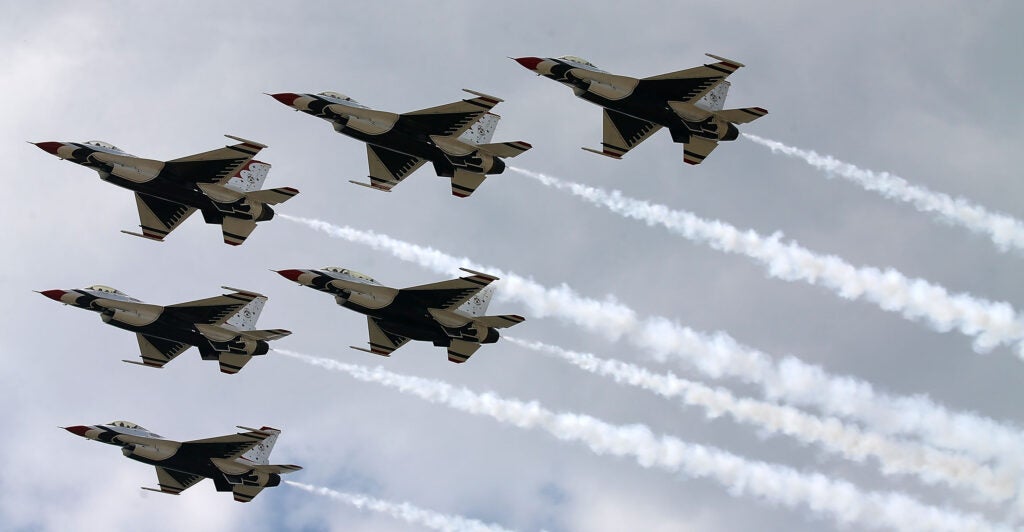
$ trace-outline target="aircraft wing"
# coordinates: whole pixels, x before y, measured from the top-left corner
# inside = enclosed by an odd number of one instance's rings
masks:
[[[399,120],[413,123],[427,135],[459,136],[476,123],[485,114],[502,100],[492,96],[464,89],[464,91],[477,96],[473,98],[435,107],[414,111],[400,115]]]
[[[695,136],[691,136],[690,141],[684,144],[684,162],[693,165],[700,164],[718,145],[717,141],[707,139]]]
[[[253,158],[265,145],[236,137],[228,136],[240,143],[214,150],[167,161],[164,166],[161,175],[184,182],[225,184],[250,162]]]
[[[463,269],[472,275],[446,281],[401,289],[396,299],[400,297],[414,297],[426,304],[427,308],[438,308],[446,310],[453,310],[458,308],[492,282],[499,278],[470,270]]]
[[[740,63],[708,54],[711,58],[718,59],[718,62],[688,69],[640,79],[636,90],[645,92],[670,101],[683,101],[694,103],[718,85],[739,68],[745,66]]]
[[[161,241],[182,222],[190,216],[196,209],[177,203],[172,202],[148,195],[135,193],[142,234],[123,231],[126,233],[154,240]]]
[[[603,112],[603,132],[602,151],[587,148],[582,149],[613,158],[619,159],[636,146],[648,138],[662,127],[659,125],[632,117],[606,108]]]
[[[182,442],[178,453],[193,453],[206,458],[233,459],[242,455],[272,435],[273,433],[256,430],[249,430],[245,432],[216,437]]]
[[[191,347],[191,345],[184,343],[171,341],[139,333],[137,333],[137,337],[142,359],[142,365],[151,367],[160,368]],[[137,363],[138,362],[126,361],[127,362]]]
[[[172,470],[157,466],[155,467],[158,479],[158,483],[159,489],[147,488],[142,488],[151,491],[155,491],[168,494],[177,495],[205,478],[204,476]]]
[[[214,325],[221,325],[236,314],[244,307],[257,298],[267,298],[256,293],[237,290],[232,293],[214,297],[171,305],[164,308],[164,312],[168,312],[191,323]]]
[[[383,356],[390,356],[391,353],[407,343],[409,338],[385,331],[381,328],[377,319],[372,317],[367,317],[369,336],[369,350],[352,346],[355,349]]]
[[[384,191],[388,191],[395,186],[425,163],[425,160],[380,147],[367,144],[367,150],[369,169],[370,187]],[[364,184],[352,181],[357,184]]]

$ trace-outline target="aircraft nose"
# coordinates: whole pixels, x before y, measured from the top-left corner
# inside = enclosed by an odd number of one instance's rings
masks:
[[[298,278],[305,272],[295,269],[287,269],[285,270],[279,270],[275,272],[290,280],[298,283]]]
[[[514,58],[514,60],[524,67],[531,70],[536,70],[539,63],[543,61],[541,58],[535,57],[522,57],[518,58]]]
[[[293,105],[294,101],[300,97],[300,95],[293,93],[279,93],[275,94],[270,94],[273,98],[282,103],[289,106]]]
[[[67,291],[56,289],[52,290],[47,290],[39,292],[43,295],[56,301],[61,302],[63,297],[67,292]]]
[[[51,154],[56,155],[58,154],[58,150],[63,146],[63,143],[49,141],[45,142],[33,143],[38,147]]]
[[[86,433],[89,429],[89,427],[79,425],[77,426],[64,427],[64,429],[76,435],[84,437]]]

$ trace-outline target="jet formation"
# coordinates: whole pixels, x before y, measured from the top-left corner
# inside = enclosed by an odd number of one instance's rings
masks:
[[[276,272],[284,277],[299,284],[333,295],[338,305],[366,315],[369,333],[369,349],[350,346],[354,349],[382,356],[388,356],[410,340],[428,341],[439,347],[447,347],[449,362],[463,363],[484,344],[494,343],[501,337],[497,329],[511,327],[526,319],[517,315],[484,315],[494,290],[484,290],[497,277],[461,268],[471,275],[441,282],[399,289],[384,286],[368,276],[351,270],[335,267],[318,269],[287,269]]]
[[[734,141],[740,133],[735,125],[750,122],[767,114],[766,110],[759,107],[722,110],[728,87],[727,77],[744,65],[739,62],[707,54],[718,62],[688,69],[640,79],[605,72],[586,60],[575,56],[552,58],[527,57],[513,58],[522,66],[540,75],[569,86],[576,96],[604,108],[602,150],[582,148],[587,151],[619,159],[663,127],[668,129],[674,143],[684,143],[684,162],[693,165],[700,164],[717,146],[719,141]]]
[[[104,141],[72,142],[40,142],[34,144],[49,153],[97,171],[101,179],[134,192],[140,219],[141,233],[121,231],[130,235],[161,241],[198,209],[208,224],[221,224],[224,242],[235,246],[242,244],[256,227],[256,223],[273,219],[274,211],[270,206],[286,201],[300,192],[290,187],[260,190],[270,168],[269,164],[252,159],[265,145],[237,137],[225,135],[240,143],[214,150],[164,162],[131,155]]]
[[[514,157],[532,147],[524,141],[489,143],[500,116],[487,112],[503,100],[482,93],[463,89],[476,97],[440,106],[399,114],[371,109],[345,95],[335,92],[324,92],[315,94],[278,93],[269,96],[295,109],[331,122],[336,131],[366,143],[370,183],[350,182],[382,191],[389,191],[426,162],[431,162],[438,176],[451,178],[451,191],[454,196],[464,198],[472,194],[488,175],[500,174],[507,168],[502,159]]]
[[[87,426],[82,425],[65,427],[67,431],[85,438],[121,447],[123,456],[156,467],[158,487],[141,489],[168,494],[177,495],[205,478],[212,479],[218,492],[231,492],[237,502],[249,502],[265,488],[279,486],[281,475],[301,470],[301,466],[269,464],[269,456],[281,431],[268,427],[257,429],[241,427],[245,432],[211,438],[180,442],[164,438],[134,423],[125,421],[114,421],[107,424]]]
[[[200,210],[207,224],[221,224],[224,242],[236,246],[245,242],[259,223],[273,219],[275,206],[299,193],[292,187],[262,189],[271,165],[253,159],[266,145],[226,134],[237,144],[168,161],[139,158],[103,141],[33,143],[42,150],[98,172],[101,179],[134,192],[142,231],[125,233],[160,242],[192,214]],[[269,94],[282,104],[330,122],[336,131],[366,143],[370,183],[351,182],[387,193],[428,161],[438,176],[450,178],[453,196],[470,197],[489,175],[503,174],[508,159],[532,148],[526,141],[490,142],[501,116],[490,112],[502,99],[465,89],[473,98],[401,114],[372,109],[338,92]],[[642,79],[608,73],[575,55],[556,58],[521,57],[514,60],[534,72],[569,86],[577,96],[604,108],[602,149],[582,149],[618,159],[662,128],[668,129],[674,142],[684,144],[684,162],[700,164],[721,142],[738,138],[737,126],[768,114],[762,107],[723,109],[731,75],[742,63],[707,54],[718,62]],[[518,315],[485,315],[497,277],[463,268],[468,276],[406,288],[390,288],[363,274],[341,267],[283,270],[276,272],[289,280],[333,296],[338,305],[366,315],[370,348],[350,346],[356,350],[387,357],[413,339],[446,348],[449,362],[465,363],[482,345],[498,342],[501,330],[525,321]],[[292,334],[284,329],[257,330],[255,324],[268,298],[255,292],[226,287],[228,294],[166,306],[145,303],[113,288],[97,285],[79,289],[41,291],[49,299],[101,314],[103,322],[136,334],[142,361],[123,361],[159,369],[194,345],[204,360],[217,360],[222,373],[238,373],[254,357],[269,353],[269,342]],[[121,447],[124,456],[156,467],[158,487],[144,489],[176,495],[208,477],[219,491],[232,491],[236,501],[249,502],[264,488],[280,485],[281,475],[302,469],[298,465],[269,465],[269,455],[281,431],[267,427],[219,437],[181,442],[167,439],[125,420],[106,424],[64,427],[75,435]]]
[[[254,356],[266,354],[269,350],[268,342],[290,335],[290,331],[281,329],[255,330],[255,324],[268,298],[257,293],[226,287],[231,293],[219,296],[167,306],[147,304],[111,287],[96,285],[87,288],[68,290],[47,290],[40,293],[58,302],[99,313],[104,323],[136,333],[142,362],[127,360],[123,361],[154,368],[160,368],[191,347],[197,346],[203,360],[218,360],[222,373],[235,374]]]

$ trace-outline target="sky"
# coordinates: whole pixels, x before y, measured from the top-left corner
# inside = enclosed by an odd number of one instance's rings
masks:
[[[678,472],[642,467],[630,456],[598,455],[586,445],[454,409],[272,352],[230,377],[190,350],[160,371],[120,363],[138,355],[132,334],[102,324],[95,314],[57,305],[31,291],[107,284],[153,304],[170,304],[218,295],[225,284],[268,295],[259,326],[294,331],[275,348],[426,378],[622,425],[643,424],[653,433],[856,485],[864,491],[898,492],[930,505],[978,514],[993,523],[1020,524],[1012,502],[981,501],[964,490],[923,483],[913,475],[882,475],[876,459],[854,461],[805,443],[581,371],[555,358],[507,341],[483,347],[465,365],[450,364],[440,348],[413,342],[386,359],[347,349],[366,340],[365,318],[268,270],[338,266],[363,272],[392,287],[414,286],[457,276],[436,272],[282,218],[262,223],[242,247],[224,246],[218,229],[194,216],[160,244],[120,234],[139,223],[130,192],[100,181],[94,172],[54,157],[25,142],[104,140],[141,157],[166,160],[221,147],[228,133],[267,144],[258,158],[273,165],[265,187],[293,186],[302,192],[276,211],[384,234],[556,287],[565,283],[582,297],[617,301],[644,317],[660,317],[707,334],[719,331],[780,361],[788,355],[896,397],[925,396],[955,412],[977,413],[1017,431],[1024,423],[1021,359],[1006,345],[978,355],[968,334],[942,332],[866,301],[844,299],[826,287],[777,279],[762,264],[615,214],[512,171],[490,178],[468,199],[457,199],[427,165],[388,194],[348,184],[367,175],[365,148],[318,119],[292,111],[263,93],[339,91],[373,108],[401,113],[460,100],[463,87],[503,98],[495,141],[525,140],[534,146],[511,164],[770,235],[777,232],[811,250],[861,266],[890,268],[956,292],[1024,308],[1020,251],[999,251],[987,238],[857,187],[743,138],[722,145],[700,166],[683,165],[681,149],[662,131],[617,161],[581,151],[601,143],[600,110],[551,80],[537,77],[507,57],[578,55],[615,74],[644,77],[700,65],[708,52],[747,64],[732,76],[726,107],[764,106],[771,113],[740,131],[819,152],[1024,219],[1024,188],[1015,159],[1024,144],[1019,22],[1024,10],[1017,2],[824,3],[797,0],[781,2],[518,3],[485,7],[478,3],[248,2],[138,4],[62,2],[8,3],[0,20],[0,44],[7,66],[0,73],[0,152],[6,162],[0,287],[9,299],[0,328],[0,381],[6,401],[0,418],[10,430],[0,445],[8,469],[0,480],[0,521],[11,530],[107,529],[112,530],[416,530],[403,521],[284,484],[240,505],[205,481],[176,498],[137,489],[156,484],[151,468],[124,459],[116,449],[76,438],[57,427],[126,419],[178,441],[232,433],[236,425],[282,428],[271,462],[305,466],[288,480],[400,502],[519,530],[817,530],[863,528],[800,504],[790,506]],[[761,388],[734,378],[713,379],[674,359],[658,361],[635,342],[579,327],[565,317],[532,315],[530,304],[499,294],[489,312],[527,316],[509,335],[643,366],[761,400]]]

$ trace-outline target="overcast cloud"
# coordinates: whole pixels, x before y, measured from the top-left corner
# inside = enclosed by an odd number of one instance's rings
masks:
[[[717,480],[640,467],[630,454],[593,454],[586,445],[462,412],[272,352],[231,377],[190,350],[159,372],[119,362],[138,355],[135,339],[86,312],[57,304],[31,291],[108,284],[150,303],[169,304],[220,294],[222,284],[261,292],[270,298],[258,325],[294,331],[277,347],[496,394],[618,426],[640,424],[694,448],[706,447],[868,492],[890,493],[996,524],[1020,525],[1021,498],[998,503],[908,475],[883,475],[874,460],[852,461],[814,446],[620,384],[507,341],[483,347],[467,364],[451,365],[440,348],[413,342],[386,359],[347,349],[366,340],[365,318],[267,270],[345,266],[397,287],[436,282],[446,275],[281,218],[262,224],[242,247],[225,246],[218,228],[190,218],[162,244],[122,235],[139,224],[131,193],[100,181],[94,172],[56,158],[25,142],[104,140],[138,156],[166,160],[221,147],[228,133],[268,144],[258,158],[273,165],[266,187],[293,186],[302,192],[277,212],[370,230],[526,276],[549,288],[567,284],[583,297],[618,301],[642,318],[663,317],[706,334],[720,331],[779,360],[788,354],[835,375],[856,378],[895,398],[922,394],[953,411],[981,414],[1018,433],[1024,424],[1023,363],[1006,344],[983,356],[973,352],[971,334],[943,333],[862,300],[844,300],[825,287],[770,278],[762,264],[612,213],[512,171],[488,179],[470,199],[457,199],[427,165],[389,194],[349,185],[367,174],[365,147],[311,116],[293,112],[262,93],[340,91],[373,108],[403,112],[457,101],[465,87],[503,98],[495,141],[525,140],[535,147],[513,161],[515,166],[772,235],[776,231],[818,253],[836,255],[855,267],[891,268],[949,290],[1024,310],[1021,252],[1001,252],[988,237],[879,196],[742,137],[722,145],[700,166],[683,165],[681,149],[662,131],[618,161],[583,152],[601,141],[601,112],[552,80],[536,77],[506,57],[578,55],[613,73],[644,77],[702,64],[705,51],[746,63],[733,77],[727,107],[763,106],[772,113],[740,130],[837,159],[1022,219],[1024,191],[1016,156],[1024,145],[1020,29],[1024,9],[1017,2],[794,2],[482,3],[225,2],[209,5],[56,2],[8,3],[1,12],[0,40],[6,67],[0,70],[0,152],[6,162],[0,285],[8,301],[0,329],[0,384],[4,391],[0,523],[8,529],[205,530],[411,530],[408,522],[282,484],[243,506],[205,481],[176,498],[137,489],[157,482],[152,468],[125,459],[117,449],[74,437],[57,427],[127,419],[173,439],[193,439],[231,433],[237,424],[283,429],[271,461],[305,466],[287,480],[518,530],[817,530],[841,528],[839,513],[786,503],[797,495],[730,491]],[[513,336],[623,361],[726,389],[739,398],[763,399],[761,388],[734,378],[713,379],[673,359],[656,363],[632,341],[589,331],[558,315],[540,318],[515,298],[496,298],[490,313],[526,315]],[[989,462],[1020,479],[1024,456]]]

